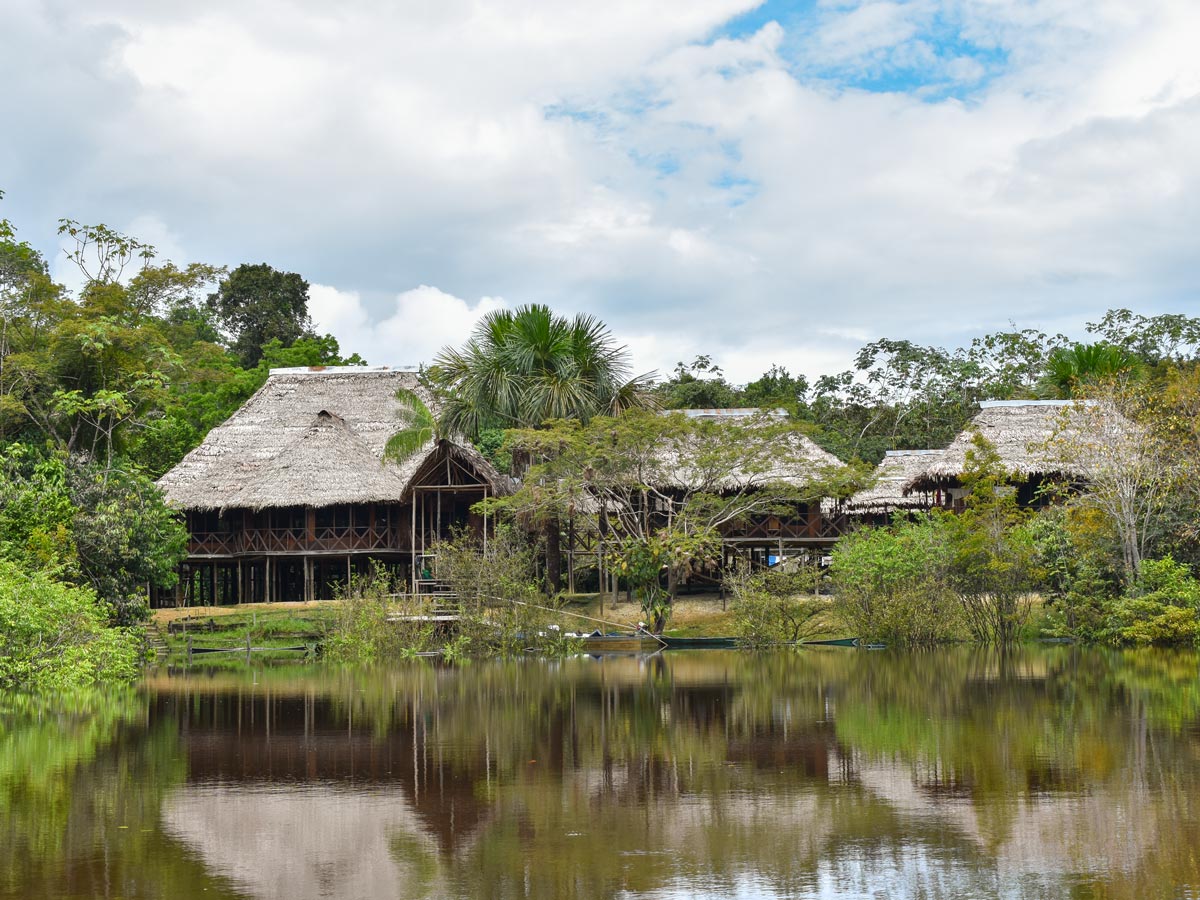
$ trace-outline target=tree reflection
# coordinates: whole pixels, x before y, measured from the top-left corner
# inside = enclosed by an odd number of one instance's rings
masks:
[[[8,846],[21,846],[27,862],[7,862],[6,886],[83,885],[47,873],[88,871],[86,878],[147,876],[181,896],[316,897],[340,892],[366,896],[604,897],[622,892],[793,895],[822,890],[847,897],[892,886],[909,895],[1013,894],[1144,896],[1200,884],[1191,848],[1200,844],[1200,733],[1195,654],[1097,652],[1057,647],[1001,652],[973,649],[897,654],[842,650],[762,653],[678,653],[649,658],[499,661],[456,667],[419,661],[373,670],[300,669],[158,675],[119,713],[57,733],[38,716],[7,717],[2,806]],[[20,775],[32,757],[61,760],[32,780]]]

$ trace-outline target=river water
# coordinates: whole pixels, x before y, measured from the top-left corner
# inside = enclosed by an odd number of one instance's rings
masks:
[[[0,717],[0,896],[28,898],[406,898],[410,897],[671,898],[1200,897],[1200,660],[1195,653],[1113,652],[1053,647],[1009,653],[962,649],[907,654],[834,648],[766,653],[675,651],[654,656],[475,662],[457,666],[415,661],[379,669],[351,671],[303,667],[155,672],[137,690],[69,702],[4,700]]]

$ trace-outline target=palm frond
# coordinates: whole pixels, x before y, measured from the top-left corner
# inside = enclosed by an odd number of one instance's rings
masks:
[[[423,400],[414,392],[403,387],[395,393],[399,404],[398,419],[402,428],[389,438],[385,446],[384,457],[401,463],[411,457],[430,442],[440,437],[437,420]]]

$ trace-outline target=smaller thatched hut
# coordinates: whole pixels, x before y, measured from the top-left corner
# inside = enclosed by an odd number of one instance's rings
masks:
[[[788,428],[762,442],[745,433],[741,464],[723,472],[705,467],[688,449],[663,447],[665,483],[659,487],[680,494],[695,490],[720,494],[753,492],[769,485],[785,484],[803,493],[834,470],[844,468],[844,463],[799,431]],[[847,529],[847,518],[841,509],[824,507],[816,496],[810,502],[797,504],[793,512],[756,514],[741,517],[721,528],[726,560],[736,557],[748,558],[761,565],[770,565],[796,552],[828,550]],[[786,425],[789,415],[782,409],[732,408],[724,409],[688,409],[680,411],[690,419],[744,429]]]
[[[979,412],[947,448],[907,478],[901,490],[908,495],[924,493],[935,495],[940,505],[953,506],[963,499],[962,476],[967,467],[967,453],[973,450],[975,435],[981,435],[994,447],[1004,468],[1016,484],[1019,502],[1026,505],[1038,502],[1039,490],[1046,482],[1074,482],[1087,476],[1082,467],[1061,451],[1063,444],[1082,437],[1094,426],[1093,417],[1086,413],[1092,405],[1090,401],[1052,400],[981,401]]]
[[[885,523],[894,511],[929,509],[938,503],[937,491],[913,490],[906,492],[905,486],[939,459],[945,451],[933,449],[889,450],[875,471],[875,483],[870,487],[851,496],[844,504],[845,510],[853,517]]]

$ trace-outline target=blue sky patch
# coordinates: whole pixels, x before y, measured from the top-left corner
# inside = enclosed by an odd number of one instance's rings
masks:
[[[1008,54],[1005,48],[968,39],[961,19],[952,9],[928,13],[924,6],[901,2],[883,4],[872,0],[824,8],[814,0],[771,0],[731,20],[708,39],[745,39],[773,21],[784,29],[784,37],[778,52],[791,74],[802,82],[822,84],[835,90],[859,90],[884,93],[908,93],[930,102],[950,98],[966,100],[986,87],[1008,67]],[[831,40],[843,23],[873,6],[897,15],[901,23],[890,36],[873,35],[868,29],[847,39]]]

